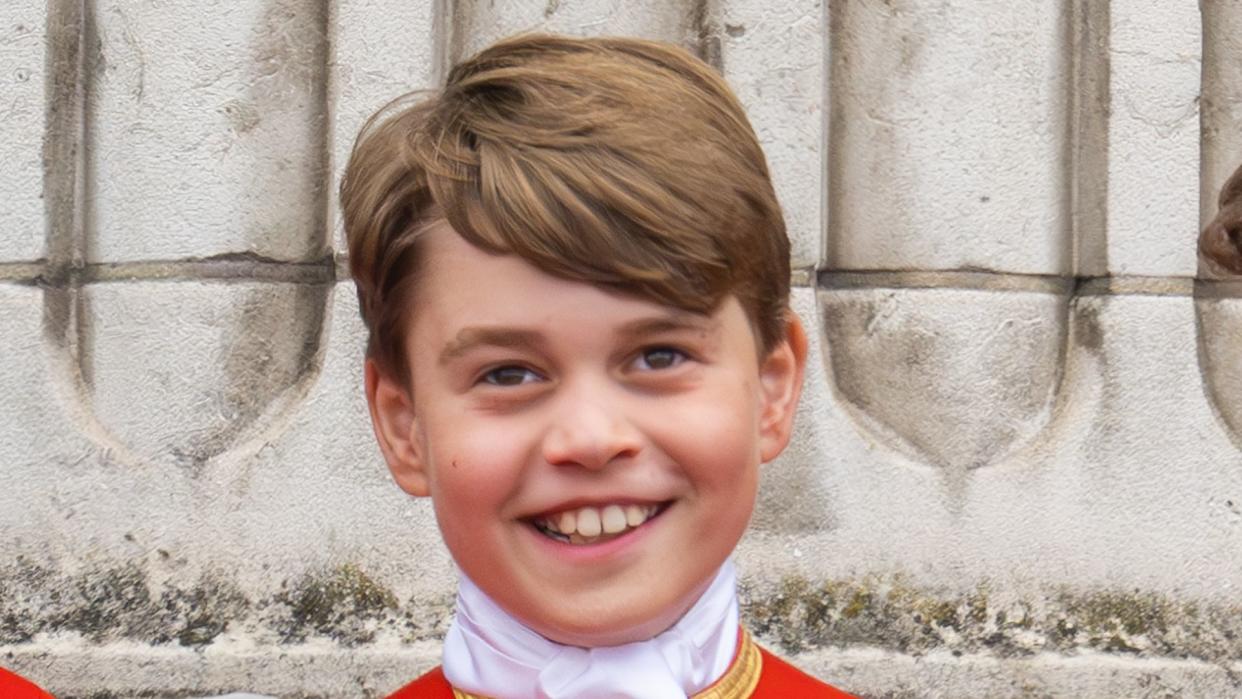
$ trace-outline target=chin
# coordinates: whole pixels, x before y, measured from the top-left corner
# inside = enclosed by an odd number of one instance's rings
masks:
[[[615,646],[650,639],[673,626],[701,594],[701,590],[685,599],[661,610],[592,609],[559,607],[538,619],[530,619],[517,615],[526,625],[548,639],[561,644],[583,647],[602,647]]]
[[[583,625],[579,624],[541,628],[538,624],[530,626],[550,640],[565,645],[593,648],[615,646],[649,639],[657,635],[673,624],[660,621],[651,621],[638,624]]]

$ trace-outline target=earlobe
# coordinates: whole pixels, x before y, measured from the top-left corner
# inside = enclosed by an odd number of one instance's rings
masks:
[[[763,402],[759,430],[761,460],[766,463],[776,458],[788,445],[799,400],[807,357],[807,339],[801,322],[792,311],[788,311],[784,339],[776,345],[763,361],[760,368],[761,389]]]
[[[429,495],[429,482],[427,477],[422,447],[418,434],[411,396],[402,384],[384,373],[372,359],[367,359],[365,369],[366,393],[375,436],[392,475],[398,486],[411,495],[422,497]]]

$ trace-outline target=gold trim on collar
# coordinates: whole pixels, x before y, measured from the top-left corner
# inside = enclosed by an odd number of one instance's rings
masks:
[[[692,699],[745,699],[751,696],[759,682],[762,669],[762,657],[758,647],[745,629],[740,629],[739,644],[735,659],[722,677],[706,689],[694,695]]]
[[[694,695],[691,699],[745,699],[751,696],[759,682],[762,670],[762,657],[758,647],[745,629],[739,629],[739,645],[734,661],[723,676],[706,689]],[[487,699],[486,697],[472,694],[453,688],[454,699]]]

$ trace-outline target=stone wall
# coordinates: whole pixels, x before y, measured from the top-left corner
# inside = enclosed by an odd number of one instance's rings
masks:
[[[359,381],[363,341],[332,194],[360,120],[397,93],[434,86],[453,60],[518,29],[634,34],[682,43],[718,67],[740,94],[764,143],[792,232],[796,308],[813,332],[812,362],[793,448],[765,471],[759,511],[739,551],[746,619],[768,645],[865,698],[1242,697],[1242,282],[1205,279],[1193,243],[1223,181],[1242,158],[1242,4],[1231,0],[633,0],[162,0],[6,0],[0,10],[0,455],[0,661],[66,697],[185,697],[243,689],[291,697],[380,696],[434,663],[451,608],[454,575],[427,503],[409,500],[391,483],[371,438]]]

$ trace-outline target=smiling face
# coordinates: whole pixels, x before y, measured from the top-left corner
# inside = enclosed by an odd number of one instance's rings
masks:
[[[463,572],[508,612],[551,640],[579,646],[613,645],[650,637],[671,626],[696,600],[742,535],[754,506],[759,464],[775,457],[787,444],[805,357],[805,341],[796,320],[789,321],[787,338],[762,358],[743,308],[730,296],[710,315],[695,314],[550,276],[516,257],[491,255],[471,246],[443,224],[427,232],[407,340],[411,385],[409,391],[368,362],[367,389],[377,436],[397,483],[410,494],[431,496],[444,541]]]

